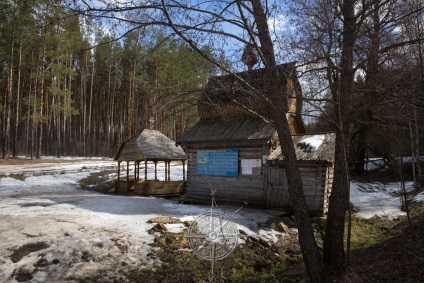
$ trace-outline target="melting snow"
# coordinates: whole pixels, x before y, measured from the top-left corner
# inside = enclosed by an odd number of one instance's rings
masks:
[[[315,135],[303,139],[297,144],[305,148],[305,151],[310,152],[315,151],[320,147],[324,140],[325,136],[326,135]]]
[[[171,199],[131,196],[108,195],[80,189],[79,181],[100,170],[92,170],[79,173],[24,177],[17,179],[8,176],[0,177],[0,282],[16,282],[12,275],[15,270],[27,270],[31,272],[37,269],[31,282],[60,282],[67,278],[84,278],[85,274],[104,272],[103,276],[119,282],[119,278],[114,278],[117,269],[152,268],[162,263],[152,252],[156,249],[151,246],[155,237],[148,232],[156,223],[146,223],[149,219],[160,216],[168,216],[178,218],[182,221],[193,221],[201,214],[211,211],[209,205],[188,205]],[[395,217],[405,214],[400,209],[399,184],[363,183],[351,182],[351,201],[359,210],[355,216],[367,218],[376,215]],[[230,217],[238,229],[251,236],[276,241],[281,233],[272,229],[259,227],[257,223],[266,221],[282,212],[245,208],[235,213],[239,207],[231,206],[220,206],[220,211]],[[44,243],[49,247],[28,254],[16,262],[12,261],[10,257],[14,250],[23,245],[38,242]],[[50,169],[62,169],[67,166],[79,167],[96,164],[100,167],[115,164],[111,160],[83,161],[79,164],[51,164]],[[182,180],[182,166],[177,164],[171,168],[171,180]],[[165,224],[168,232],[181,232],[188,227],[178,224]],[[313,147],[318,148],[324,139],[323,137],[303,140]],[[7,174],[25,171],[20,165],[7,167]],[[158,164],[159,179],[164,178],[164,165]],[[416,196],[415,201],[424,201],[424,192]],[[412,183],[407,182],[407,189],[412,190]],[[32,170],[37,171],[36,166],[32,165]],[[1,165],[2,173],[5,166]]]
[[[400,183],[391,183],[383,184],[378,182],[370,183],[365,183],[351,182],[350,191],[351,202],[360,210],[356,214],[357,217],[366,218],[370,218],[376,215],[386,217],[390,219],[407,214],[401,210],[402,202],[402,197]],[[406,182],[405,186],[407,191],[413,191],[413,182]],[[419,197],[414,199],[419,201]]]
[[[20,174],[26,171],[20,166],[7,166],[7,172],[2,170],[7,165],[1,165],[0,170],[4,173],[0,180],[0,282],[17,282],[12,273],[22,270],[32,273],[36,267],[31,282],[60,282],[66,279],[79,278],[101,272],[103,277],[118,281],[116,269],[128,270],[139,268],[154,268],[162,263],[152,252],[155,248],[151,246],[155,237],[147,232],[157,223],[146,223],[151,219],[162,215],[178,218],[182,221],[195,220],[199,215],[210,211],[210,205],[188,205],[175,200],[149,197],[108,195],[80,189],[78,182],[97,170],[74,173],[61,173],[49,175],[12,178],[13,174]],[[247,234],[270,239],[276,239],[275,234],[280,233],[269,228],[259,228],[256,222],[264,222],[277,212],[244,208],[230,219]],[[40,242],[49,247],[28,254],[14,263],[11,259],[12,251],[26,244],[33,244]],[[182,165],[176,164],[171,169],[171,180],[182,180]],[[78,167],[87,166],[86,161],[73,164],[49,164],[50,169],[62,169],[67,166]],[[168,231],[172,233],[184,231],[188,227],[178,224],[164,224]],[[220,211],[228,216],[232,216],[239,207],[231,206],[219,206]],[[158,179],[164,179],[164,166],[158,163]],[[99,167],[115,164],[111,161],[98,161]],[[32,170],[37,171],[36,166],[32,165]],[[89,161],[91,167],[95,163]]]

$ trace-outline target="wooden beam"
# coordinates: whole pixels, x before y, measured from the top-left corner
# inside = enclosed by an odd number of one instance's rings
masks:
[[[138,182],[139,178],[139,174],[137,173],[139,173],[138,168],[139,170],[140,162],[136,160],[134,161],[135,171],[136,169],[135,174],[135,178]]]
[[[147,160],[146,158],[144,164],[145,162],[145,179],[147,182]]]
[[[155,169],[155,179],[153,180],[157,181],[158,180],[157,177],[157,162],[159,161],[155,160],[154,159]]]
[[[171,166],[170,168],[171,161],[168,161],[168,173],[167,171],[168,175],[168,181],[170,181],[170,170]]]
[[[185,160],[182,160],[183,170],[183,181],[185,181]]]
[[[140,180],[140,162],[142,161],[138,161],[137,164],[137,180]]]
[[[127,161],[127,166],[126,170],[127,168],[126,172],[127,177],[126,184],[128,189],[129,185],[129,161]]]
[[[120,180],[120,167],[121,161],[118,161],[118,184]]]
[[[168,179],[167,180],[168,176],[167,171],[168,171],[167,162],[166,160],[164,161],[165,165],[165,172],[164,176],[165,174],[164,178],[165,176],[164,180],[167,181]]]
[[[137,179],[137,167],[136,160],[134,160],[134,180],[136,183]]]

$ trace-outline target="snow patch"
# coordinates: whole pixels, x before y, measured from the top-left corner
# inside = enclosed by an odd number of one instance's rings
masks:
[[[302,139],[298,144],[298,146],[302,147],[307,152],[312,152],[317,150],[322,144],[324,140],[325,136],[326,135],[315,135]]]
[[[164,224],[167,230],[167,232],[174,233],[181,233],[186,228],[185,224],[181,223],[175,223],[173,224]]]
[[[370,183],[361,183],[352,181],[350,188],[350,195],[351,201],[355,207],[360,211],[354,214],[358,217],[365,218],[370,218],[376,215],[392,219],[401,216],[406,216],[405,212],[401,211],[402,201],[402,197],[400,183],[397,182],[384,184],[378,182]],[[413,191],[413,182],[406,182],[406,191]]]

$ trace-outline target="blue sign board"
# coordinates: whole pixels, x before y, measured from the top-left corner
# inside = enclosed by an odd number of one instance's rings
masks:
[[[239,150],[197,150],[197,174],[202,175],[228,176],[238,176],[238,162]]]

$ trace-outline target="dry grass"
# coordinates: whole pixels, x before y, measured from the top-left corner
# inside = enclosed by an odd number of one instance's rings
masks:
[[[364,282],[424,282],[424,209],[423,205],[414,204],[412,214],[412,224],[410,227],[406,218],[399,223],[390,228],[391,237],[362,249],[358,255],[353,258],[352,263],[348,269],[347,274],[354,274]]]

